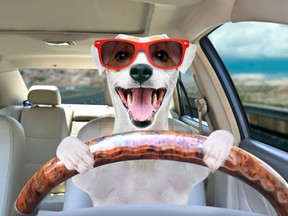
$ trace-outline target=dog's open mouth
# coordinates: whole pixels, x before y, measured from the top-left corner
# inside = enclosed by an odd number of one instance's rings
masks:
[[[155,114],[160,107],[164,98],[167,89],[162,88],[158,89],[146,88],[138,88],[124,89],[117,86],[116,90],[121,99],[123,104],[127,109],[133,124],[139,127],[147,127],[153,122],[153,118]]]

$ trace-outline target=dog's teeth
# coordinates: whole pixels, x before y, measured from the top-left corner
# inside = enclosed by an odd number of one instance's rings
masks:
[[[155,109],[157,105],[157,94],[155,93],[153,93],[152,100],[152,105]]]
[[[131,105],[132,103],[132,97],[131,93],[128,93],[127,96],[127,101],[128,109]]]

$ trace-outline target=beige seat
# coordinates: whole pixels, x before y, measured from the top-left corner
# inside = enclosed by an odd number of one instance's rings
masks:
[[[0,171],[1,175],[0,180],[0,216],[10,216],[13,205],[23,185],[22,179],[23,173],[23,163],[24,159],[23,154],[25,139],[24,131],[22,127],[19,122],[12,118],[4,115],[0,115]]]
[[[18,121],[20,120],[21,113],[23,108],[23,105],[8,105],[10,106],[6,106],[1,109],[0,110],[0,114],[5,115],[12,117]]]
[[[114,117],[106,117],[95,119],[83,126],[79,132],[77,137],[81,140],[85,141],[96,137],[103,136],[110,134],[112,134],[113,130],[114,122]],[[71,180],[69,180],[66,188],[65,199],[63,210],[70,210],[82,208],[87,207],[92,207],[92,202],[88,194],[79,189],[75,186]],[[204,184],[205,183],[201,182],[192,189],[191,195],[189,199],[189,204],[193,205],[206,205],[206,200],[205,195]],[[173,131],[191,132],[191,129],[186,125],[180,121],[175,119],[169,118],[169,129]]]
[[[29,89],[28,98],[29,102],[32,104],[31,107],[25,108],[22,111],[20,122],[24,129],[26,135],[24,173],[24,180],[25,182],[47,161],[56,156],[56,151],[57,147],[62,140],[64,138],[70,134],[72,111],[63,108],[61,105],[61,97],[58,88],[54,86],[34,86]],[[55,209],[61,208],[61,202],[53,204]],[[56,192],[65,192],[63,187]],[[51,208],[47,206],[48,209]]]

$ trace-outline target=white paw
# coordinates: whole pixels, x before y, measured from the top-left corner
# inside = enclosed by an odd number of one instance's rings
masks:
[[[71,170],[75,170],[81,173],[85,172],[93,168],[94,160],[93,156],[90,151],[88,145],[84,144],[82,141],[75,137],[70,136],[63,139],[63,140],[59,145],[57,149],[56,154],[60,161],[64,164],[67,169]]]
[[[229,132],[225,130],[217,130],[210,134],[210,135],[207,139],[203,144],[203,149],[205,153],[204,160],[205,164],[207,165],[211,172],[215,172],[219,167],[223,165],[223,164],[226,160],[229,154],[234,142],[234,139],[233,135]]]

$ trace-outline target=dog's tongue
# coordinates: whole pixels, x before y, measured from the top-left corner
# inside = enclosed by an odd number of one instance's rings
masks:
[[[132,115],[135,121],[149,121],[151,118],[154,110],[155,110],[151,103],[152,97],[152,89],[140,88],[136,88],[138,89],[131,89],[132,93],[132,103],[130,107],[129,105],[129,110],[128,110]]]

